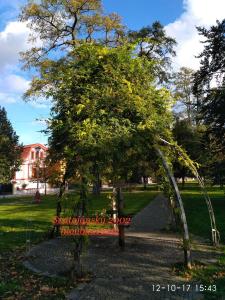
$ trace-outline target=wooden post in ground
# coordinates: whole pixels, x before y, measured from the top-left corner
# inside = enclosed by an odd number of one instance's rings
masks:
[[[118,218],[119,218],[123,217],[124,201],[122,193],[122,189],[121,187],[117,187],[116,190],[117,205],[118,213]],[[121,224],[118,225],[119,231],[119,245],[122,251],[123,250],[125,249],[125,235],[124,226],[123,224],[119,225]]]

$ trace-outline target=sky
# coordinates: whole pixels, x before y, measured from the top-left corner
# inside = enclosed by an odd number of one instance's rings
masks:
[[[14,129],[19,136],[21,141],[24,145],[38,142],[39,143],[47,144],[47,136],[40,132],[45,128],[45,124],[44,120],[49,116],[50,105],[47,101],[39,102],[24,102],[23,95],[29,85],[31,78],[31,74],[22,70],[19,60],[19,53],[31,47],[27,41],[29,31],[25,24],[18,21],[18,16],[21,6],[27,1],[23,0],[0,0],[0,106],[5,107],[8,117],[12,124]],[[216,23],[216,19],[221,20],[225,17],[225,0],[103,0],[103,5],[107,13],[116,12],[121,16],[125,25],[131,29],[139,29],[144,26],[150,25],[157,20],[161,22],[165,27],[167,34],[176,39],[178,43],[176,50],[177,55],[173,62],[174,69],[184,66],[192,68],[196,70],[199,66],[199,61],[196,57],[202,50],[203,46],[200,41],[201,37],[197,34],[196,26],[203,26],[207,28]]]

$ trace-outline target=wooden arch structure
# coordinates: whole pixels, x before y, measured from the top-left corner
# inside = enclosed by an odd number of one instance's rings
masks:
[[[174,191],[176,199],[176,204],[179,209],[180,213],[180,218],[183,229],[183,238],[184,260],[186,268],[191,268],[191,250],[190,239],[185,212],[182,199],[180,194],[179,189],[174,176],[172,172],[162,151],[158,148],[156,148],[156,152],[162,161],[162,164],[164,168],[171,185]],[[204,186],[203,180],[201,178],[195,166],[192,164],[189,168],[197,180],[201,188],[202,193],[206,202],[210,219],[212,242],[213,246],[218,246],[220,239],[220,235],[217,229],[214,211],[210,198]],[[180,147],[172,144],[160,138],[160,141],[169,146],[174,148],[178,153],[184,160],[186,159],[185,155],[180,151]]]

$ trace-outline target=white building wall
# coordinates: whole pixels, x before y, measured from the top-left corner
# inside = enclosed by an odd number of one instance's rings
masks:
[[[17,171],[15,175],[15,179],[13,181],[13,193],[16,194],[32,194],[36,192],[37,188],[37,181],[36,179],[32,179],[32,168],[35,164],[36,160],[36,152],[35,147],[31,147],[27,157],[23,162],[21,166],[19,171]],[[45,183],[43,183],[39,182],[39,191],[42,193],[46,192],[45,191]],[[42,148],[39,152],[39,158],[45,158],[46,154],[46,153]],[[53,192],[59,190],[57,189],[52,189],[46,182],[46,186],[47,192]],[[23,185],[26,184],[26,186],[24,190]],[[32,152],[34,153],[32,159]]]

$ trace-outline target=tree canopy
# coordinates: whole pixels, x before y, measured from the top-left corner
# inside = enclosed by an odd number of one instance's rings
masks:
[[[137,43],[137,49],[139,56],[143,56],[147,57],[151,61],[157,61],[153,70],[160,83],[167,82],[169,81],[171,76],[170,72],[171,58],[176,55],[174,48],[176,41],[172,38],[166,35],[165,29],[159,21],[155,21],[151,26],[144,27],[137,31],[132,30],[128,31],[128,37],[129,41]]]
[[[170,93],[164,88],[159,89],[155,85],[155,78],[151,71],[155,63],[135,54],[134,48],[125,46],[114,49],[99,45],[88,44],[79,46],[64,59],[55,62],[48,62],[42,69],[41,77],[34,79],[31,88],[27,93],[27,97],[37,95],[53,98],[52,118],[49,123],[50,141],[50,146],[58,156],[64,155],[58,159],[63,159],[67,155],[87,161],[93,161],[94,158],[109,164],[110,160],[128,162],[128,157],[136,152],[141,158],[140,144],[143,149],[154,144],[156,135],[169,138],[170,134],[171,112],[172,99]]]
[[[9,182],[13,177],[14,173],[18,168],[21,162],[20,159],[21,148],[19,143],[19,139],[10,122],[7,117],[7,115],[6,110],[2,107],[0,107],[0,183],[9,183]]]
[[[193,94],[194,76],[194,70],[185,67],[181,67],[178,72],[174,73],[173,80],[174,90],[175,96],[180,103],[185,107],[184,116],[188,118],[189,124],[192,124],[196,122],[197,116],[196,116],[198,108],[197,102]]]
[[[200,104],[200,113],[199,117],[207,126],[209,134],[210,133],[225,146],[225,97],[225,90],[224,86],[225,82],[225,19],[221,22],[217,21],[217,24],[209,29],[202,28],[198,28],[200,35],[204,37],[204,49],[199,56],[201,59],[201,64],[200,68],[195,75],[195,82],[193,90]]]
[[[49,0],[33,1],[31,0],[21,9],[20,20],[27,22],[27,26],[31,29],[30,40],[37,42],[34,47],[21,54],[25,67],[39,67],[41,62],[51,55],[53,59],[54,55],[58,58],[60,54],[56,54],[56,51],[60,51],[61,55],[84,42],[86,43],[90,42],[100,43],[109,46],[114,46],[120,44],[123,39],[125,28],[121,23],[121,19],[116,13],[104,14],[101,0],[53,0]]]

